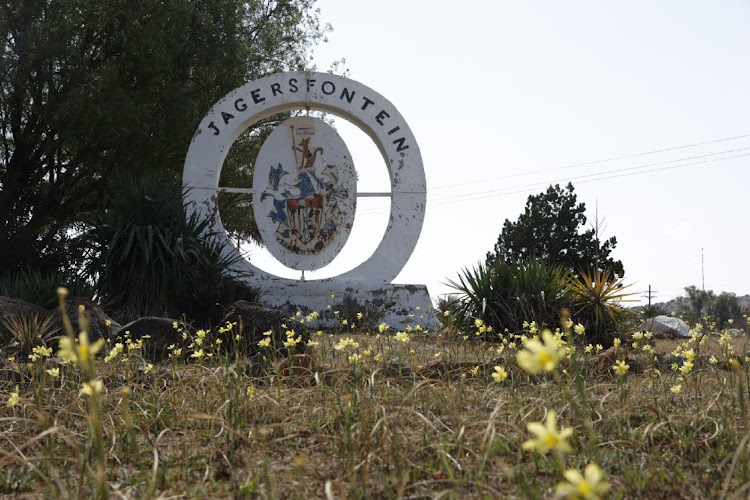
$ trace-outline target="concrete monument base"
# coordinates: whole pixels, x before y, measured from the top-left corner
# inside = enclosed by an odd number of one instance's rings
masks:
[[[433,308],[426,286],[418,285],[359,283],[345,283],[323,280],[308,282],[287,280],[276,282],[270,281],[255,282],[251,285],[259,287],[261,293],[260,302],[269,307],[280,309],[285,315],[294,316],[298,311],[305,315],[315,312],[320,313],[319,324],[323,327],[339,327],[338,318],[332,313],[345,307],[349,309],[353,307],[370,318],[376,318],[377,323],[386,323],[391,329],[402,330],[420,325],[423,330],[436,331],[441,329],[436,312]]]

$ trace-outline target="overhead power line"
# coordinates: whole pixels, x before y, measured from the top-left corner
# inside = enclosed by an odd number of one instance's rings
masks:
[[[435,206],[509,195],[523,193],[556,183],[576,181],[577,184],[582,184],[615,178],[626,177],[691,166],[728,160],[746,156],[750,156],[750,153],[746,153],[674,165],[669,164],[694,159],[705,158],[721,154],[750,150],[750,147],[741,148],[688,157],[631,167],[610,170],[602,172],[529,184],[502,189],[456,195],[448,198],[443,198],[438,202],[432,202],[429,206]],[[363,211],[360,215],[366,215],[387,212],[387,209],[378,208]]]
[[[557,167],[495,177],[445,185],[432,188],[431,190],[439,190],[454,187],[473,184],[490,182],[496,180],[520,177],[549,172],[557,171],[585,166],[589,166],[608,162],[634,158],[666,152],[729,141],[746,138],[750,138],[750,134],[736,136],[689,144],[673,147],[620,156],[605,159],[586,162]]]
[[[604,177],[605,175],[638,170],[690,160],[710,157],[718,155],[750,150],[750,146],[736,149],[716,152],[703,155],[699,155],[630,167],[609,170],[601,172],[570,177],[560,178],[546,182],[539,182],[508,188],[492,190],[475,193],[468,193],[446,198],[442,198],[442,200],[451,200],[466,197],[476,199],[477,195],[489,195],[496,194],[500,195],[510,190],[515,194],[517,189],[535,188],[539,186],[545,186],[561,182],[570,182],[575,181],[579,183],[583,183],[603,179],[628,176],[627,174]],[[697,162],[695,163],[683,164],[665,168],[645,170],[641,172],[633,172],[629,175],[634,175],[646,173],[692,165],[705,162]],[[739,155],[708,161],[716,161],[747,155]],[[582,179],[591,179],[587,181]]]

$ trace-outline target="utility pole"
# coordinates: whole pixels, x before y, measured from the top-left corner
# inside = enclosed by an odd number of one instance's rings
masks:
[[[656,291],[652,291],[652,288],[650,284],[648,290],[649,291],[640,292],[645,296],[647,296],[648,300],[648,305],[650,308],[652,298],[656,298],[656,293],[659,293]]]
[[[705,282],[704,263],[704,250],[705,249],[701,248],[701,262],[702,282],[702,290],[705,291]]]

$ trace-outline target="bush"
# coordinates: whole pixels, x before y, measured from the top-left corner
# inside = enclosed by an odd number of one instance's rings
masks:
[[[460,273],[458,283],[451,280],[447,284],[458,291],[457,302],[451,305],[452,317],[451,326],[466,332],[471,330],[476,319],[480,319],[500,334],[506,330],[512,333],[520,332],[523,328],[523,323],[534,321],[541,327],[555,328],[559,320],[560,314],[568,303],[568,287],[569,273],[561,266],[549,265],[532,258],[527,260],[516,266],[502,261],[498,261],[488,264],[481,263],[472,269],[465,269]]]
[[[71,296],[93,298],[95,294],[95,288],[81,276],[70,276],[57,272],[47,271],[31,268],[9,271],[0,276],[0,294],[7,297],[19,299],[46,309],[54,308],[57,304],[56,288],[63,286],[68,289]]]
[[[591,273],[585,272],[571,278],[570,283],[573,317],[577,321],[582,323],[586,328],[586,342],[606,346],[612,345],[616,332],[624,327],[627,323],[635,318],[635,313],[621,304],[625,302],[633,302],[629,298],[634,293],[625,291],[630,285],[624,285],[622,278],[616,278],[608,271],[595,270]]]
[[[95,229],[95,239],[107,242],[93,260],[89,272],[98,279],[98,293],[104,307],[111,309],[118,320],[125,322],[148,315],[177,317],[183,313],[207,316],[205,311],[196,311],[195,307],[211,309],[218,300],[226,281],[217,277],[241,258],[239,254],[228,257],[223,255],[214,234],[205,234],[210,221],[194,214],[185,218],[182,186],[175,180],[162,181],[155,177],[144,176],[136,178],[121,174],[116,179],[111,196],[113,204]],[[206,302],[196,305],[197,298]]]

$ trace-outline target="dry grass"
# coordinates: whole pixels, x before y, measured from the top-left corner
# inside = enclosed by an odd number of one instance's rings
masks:
[[[313,366],[294,369],[294,376],[267,375],[251,378],[246,357],[218,353],[194,363],[169,360],[144,373],[145,363],[134,349],[126,361],[120,356],[105,364],[101,353],[93,368],[104,384],[100,397],[102,441],[106,457],[106,492],[113,498],[548,498],[562,479],[556,457],[522,450],[521,444],[530,437],[526,425],[555,409],[561,425],[573,427],[572,451],[563,458],[565,467],[579,469],[594,461],[607,473],[612,498],[745,498],[750,487],[750,470],[747,459],[750,426],[745,401],[750,398],[747,363],[732,370],[717,336],[708,337],[700,353],[715,354],[723,364],[703,364],[684,377],[680,394],[670,392],[680,375],[665,367],[616,378],[608,368],[597,371],[593,353],[580,358],[581,366],[564,363],[558,376],[529,376],[515,364],[515,351],[496,352],[499,345],[466,340],[452,333],[411,333],[409,342],[397,341],[392,334],[360,333],[351,337],[360,346],[334,349],[345,334],[314,336],[321,344],[309,349]],[[62,365],[58,379],[44,371],[57,364],[51,359],[39,359],[31,368],[20,366],[24,379],[18,383],[18,404],[5,407],[17,384],[4,381],[0,393],[0,493],[28,498],[93,496],[97,483],[95,447],[90,398],[79,393],[86,375],[73,365]],[[402,377],[388,366],[392,358],[407,363],[414,373]],[[506,366],[510,377],[499,384],[490,376],[496,363]],[[742,358],[748,350],[747,338],[734,338],[734,352]],[[656,352],[673,351],[673,343],[659,341]],[[347,359],[355,353],[364,357],[355,364]]]

